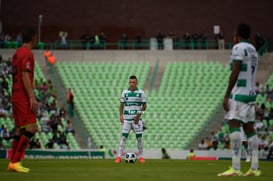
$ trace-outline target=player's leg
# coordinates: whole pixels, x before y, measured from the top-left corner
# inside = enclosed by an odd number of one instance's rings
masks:
[[[229,120],[229,129],[230,145],[232,152],[232,167],[231,167],[226,171],[222,173],[218,174],[218,176],[237,176],[242,175],[241,170],[240,172],[241,166],[240,162],[241,156],[241,144],[242,146],[241,138],[241,134],[240,127],[242,119],[243,118],[239,116],[241,112],[240,112],[242,108],[240,104],[238,104],[238,102],[231,100],[230,103],[230,110],[227,115],[227,117]]]
[[[137,143],[137,145],[139,153],[139,161],[142,163],[146,162],[145,161],[144,157],[143,156],[143,142],[142,138],[143,130],[143,124],[142,120],[139,120],[138,124],[134,124],[133,122],[133,129],[136,135]]]
[[[29,169],[21,165],[21,161],[25,154],[25,151],[29,144],[30,140],[34,135],[37,130],[38,129],[36,124],[31,124],[33,125],[27,125],[24,129],[23,127],[23,132],[21,136],[20,137],[17,147],[16,151],[12,160],[11,161],[11,169],[18,172],[29,172]]]
[[[15,134],[13,138],[11,152],[10,157],[10,161],[8,167],[8,171],[12,171],[12,167],[11,164],[12,166],[11,162],[15,155],[17,148],[21,135],[21,130],[18,126],[15,131]]]
[[[10,160],[11,162],[12,160],[13,159],[18,145],[21,135],[21,130],[18,126],[15,131],[15,134],[13,138],[11,151]]]
[[[20,128],[19,117],[20,119],[20,114],[23,114],[20,111],[20,110],[17,104],[13,103],[12,109],[13,113],[13,116],[15,123],[16,128],[14,137],[12,143],[11,153],[10,157],[10,161],[12,161],[12,159],[13,159],[16,152],[17,147],[20,139],[20,137],[22,133]],[[9,166],[8,169],[9,171]]]
[[[248,152],[248,144],[246,135],[242,126],[240,127],[241,133],[242,137],[241,135],[242,146],[242,150],[245,154],[246,160],[246,162],[250,162],[250,158]]]
[[[24,157],[25,151],[28,145],[30,140],[38,129],[36,122],[36,114],[30,111],[29,108],[29,103],[21,102],[13,102],[13,110],[15,110],[16,116],[15,115],[16,121],[16,126],[20,128],[21,129],[21,133],[15,152],[13,153],[13,157],[11,161],[11,164],[9,164],[9,168],[12,170],[19,172],[29,172],[29,169],[22,166],[21,163],[21,159]]]
[[[124,151],[124,150],[128,136],[132,126],[132,120],[131,122],[127,121],[124,121],[122,128],[122,133],[119,145],[119,147],[117,155],[115,162],[118,163],[122,162],[121,161],[121,158],[122,154]]]
[[[17,147],[16,152],[12,160],[12,163],[20,162],[22,157],[24,156],[25,152],[26,149],[29,144],[31,138],[33,137],[37,130],[38,129],[36,124],[31,124],[33,125],[28,125],[24,128],[22,129],[24,130],[19,140],[18,146]]]
[[[250,107],[248,119],[249,122],[248,123],[244,125],[244,130],[247,136],[248,140],[248,151],[251,157],[251,166],[249,170],[243,175],[245,176],[259,176],[261,175],[261,171],[259,169],[259,159],[258,142],[258,138],[256,132],[255,128],[254,130],[255,111],[254,105],[251,105]]]

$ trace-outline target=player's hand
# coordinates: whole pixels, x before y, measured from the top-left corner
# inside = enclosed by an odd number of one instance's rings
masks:
[[[227,97],[225,97],[223,102],[223,106],[224,110],[228,112],[229,110],[229,98]]]
[[[136,124],[136,126],[139,122],[139,116],[138,115],[134,117],[134,124]]]
[[[124,123],[124,119],[123,115],[120,115],[120,122],[123,123]]]
[[[38,109],[39,104],[35,97],[31,97],[30,100],[30,110],[34,113],[36,113]]]

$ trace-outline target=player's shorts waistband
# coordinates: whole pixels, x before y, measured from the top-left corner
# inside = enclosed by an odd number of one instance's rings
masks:
[[[128,121],[129,122],[134,121],[134,119],[124,119],[124,121]],[[142,119],[139,119],[139,121],[142,121]]]

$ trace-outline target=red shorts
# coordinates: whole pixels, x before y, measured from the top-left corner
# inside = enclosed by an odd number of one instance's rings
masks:
[[[32,124],[36,124],[36,114],[31,111],[30,110],[30,106],[29,102],[25,101],[16,102],[12,102],[13,117],[14,117],[15,122],[15,126],[18,127],[25,127]]]

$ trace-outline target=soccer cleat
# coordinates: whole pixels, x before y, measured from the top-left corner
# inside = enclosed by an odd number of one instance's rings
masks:
[[[142,157],[140,157],[139,160],[140,163],[145,163],[145,159]]]
[[[242,174],[243,173],[239,170],[235,170],[231,167],[226,171],[218,174],[217,176],[241,176]]]
[[[261,175],[261,171],[257,169],[257,170],[250,169],[244,174],[242,175],[245,176],[260,176]]]
[[[10,171],[12,171],[12,164],[13,163],[9,162],[7,170]]]
[[[121,163],[121,157],[117,157],[115,161],[115,163]]]
[[[12,171],[24,173],[28,173],[30,170],[31,169],[22,166],[21,162],[12,163],[10,162],[8,166],[8,171]]]

